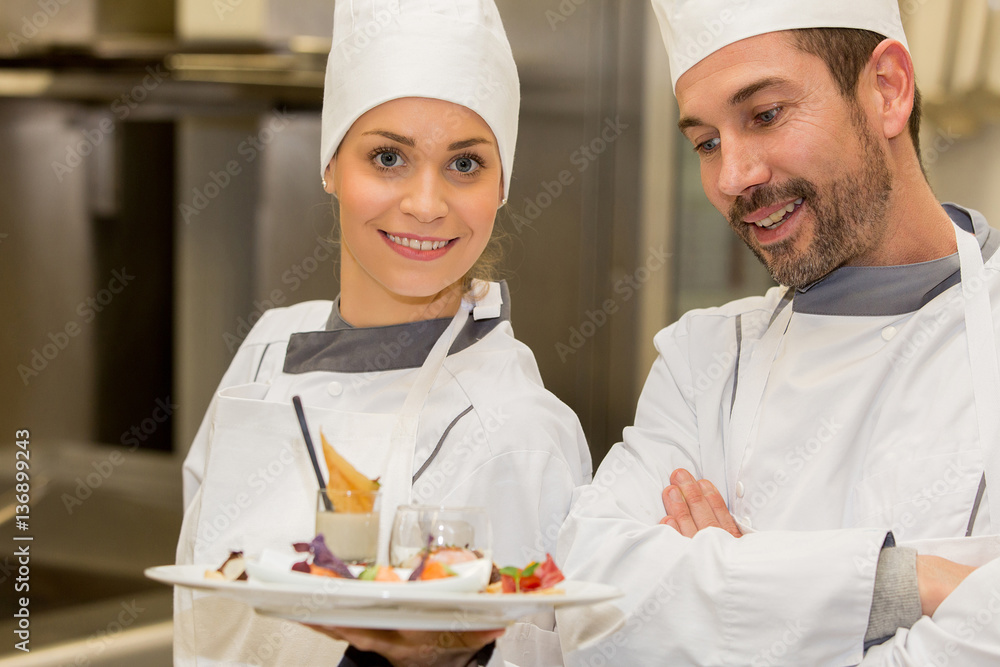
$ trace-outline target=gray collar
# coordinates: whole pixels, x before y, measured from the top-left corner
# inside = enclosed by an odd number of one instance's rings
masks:
[[[299,374],[314,371],[345,372],[378,372],[420,367],[434,344],[450,323],[451,318],[443,318],[386,326],[355,328],[340,317],[338,297],[334,302],[325,331],[293,333],[288,342],[283,371],[290,374]],[[483,338],[501,323],[510,321],[510,301],[506,281],[500,281],[502,304],[500,317],[475,321],[471,314],[450,349],[449,354],[460,352]]]
[[[927,262],[906,265],[873,267],[840,267],[818,282],[796,291],[793,302],[793,311],[807,314],[845,316],[893,316],[917,311],[941,293],[960,282],[958,253]],[[990,227],[984,217],[976,211],[951,204],[944,204],[945,210],[953,221],[966,231],[975,233],[982,249],[984,261],[990,258],[1000,245],[1000,232]]]

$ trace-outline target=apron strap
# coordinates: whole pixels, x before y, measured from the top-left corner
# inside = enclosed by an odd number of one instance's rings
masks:
[[[422,409],[427,397],[455,339],[468,318],[468,311],[463,307],[464,303],[459,306],[458,311],[430,351],[419,371],[413,385],[407,395],[402,408],[402,413],[407,414],[419,413]]]
[[[997,356],[997,341],[994,333],[992,311],[981,250],[975,237],[955,225],[960,264],[962,295],[971,369],[973,394],[978,424],[979,436],[984,462],[984,482],[991,485],[988,495],[991,527],[1000,521],[1000,430],[1000,412],[995,408],[1000,397],[1000,367]],[[969,534],[975,521],[985,484],[981,483],[975,508],[969,524]]]
[[[419,370],[412,386],[407,395],[394,427],[389,450],[388,461],[381,488],[379,538],[377,550],[377,563],[389,564],[389,544],[392,525],[397,507],[410,504],[413,478],[413,465],[420,412],[454,341],[470,314],[463,302],[448,326],[436,342]]]
[[[788,328],[793,310],[791,304],[794,293],[793,288],[786,288],[770,317],[767,329],[749,355],[748,363],[741,372],[744,378],[734,389],[730,418],[730,439],[732,447],[726,468],[729,497],[734,498],[733,487],[738,479],[746,458],[750,437],[772,366],[781,342]],[[742,500],[736,501],[742,511]]]

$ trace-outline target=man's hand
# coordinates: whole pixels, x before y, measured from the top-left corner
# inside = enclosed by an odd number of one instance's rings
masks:
[[[940,604],[963,580],[977,568],[963,565],[940,557],[925,555],[918,555],[916,566],[919,596],[923,615],[932,616]]]
[[[359,650],[377,653],[399,667],[466,667],[480,649],[505,634],[503,629],[459,632],[441,631],[374,630],[306,625],[310,628],[335,639],[346,641]]]
[[[696,480],[686,469],[676,469],[670,477],[671,486],[666,487],[662,494],[662,501],[667,515],[660,523],[670,526],[686,537],[693,537],[698,531],[708,527],[720,527],[739,539],[742,535],[721,495],[713,484],[707,480]]]

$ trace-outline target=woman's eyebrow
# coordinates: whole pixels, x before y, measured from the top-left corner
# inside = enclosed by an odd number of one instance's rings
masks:
[[[415,141],[411,138],[407,137],[391,132],[384,130],[371,130],[363,133],[363,135],[377,135],[382,136],[396,142],[412,148],[415,147]]]
[[[449,151],[458,150],[472,146],[492,143],[488,140],[481,137],[472,138],[452,143],[448,145],[447,150]]]

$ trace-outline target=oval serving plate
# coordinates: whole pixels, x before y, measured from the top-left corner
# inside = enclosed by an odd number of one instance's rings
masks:
[[[450,566],[458,576],[422,581],[406,581],[412,570],[404,568],[393,568],[402,581],[393,582],[363,581],[325,577],[291,570],[291,562],[303,560],[300,555],[290,561],[286,555],[265,550],[258,561],[246,561],[246,571],[251,580],[294,586],[306,590],[316,588],[332,581],[336,582],[338,591],[344,595],[360,594],[399,598],[408,597],[419,597],[429,592],[476,592],[482,590],[489,581],[492,565],[490,559],[479,559]],[[364,569],[358,566],[350,566],[352,573],[358,574]]]

